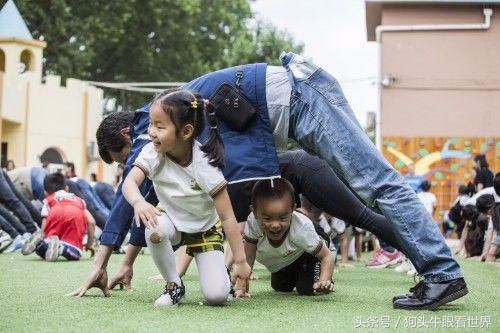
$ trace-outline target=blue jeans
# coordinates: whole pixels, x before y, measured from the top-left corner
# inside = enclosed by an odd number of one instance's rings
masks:
[[[391,244],[399,249],[401,249],[392,227],[383,215],[377,214],[370,209],[357,197],[351,191],[337,176],[325,161],[302,150],[297,150],[293,151],[289,151],[279,154],[278,158],[280,166],[281,176],[289,181],[294,186],[297,204],[300,202],[299,194],[303,195],[317,208],[354,226],[362,228],[371,232],[377,236],[381,241],[385,240],[387,245]],[[247,202],[247,207],[251,204]]]
[[[288,71],[292,88],[292,94],[290,104],[290,115],[289,136],[297,141],[303,149],[318,156],[327,162],[334,170],[357,194],[366,204],[380,210],[392,226],[399,244],[426,282],[440,282],[463,277],[460,267],[453,257],[438,228],[413,190],[395,170],[389,165],[364,132],[355,117],[336,79],[320,68],[300,56],[290,53],[281,55],[282,64]]]
[[[26,205],[27,201],[15,188],[7,174],[2,170],[0,170],[0,203],[2,204],[17,217],[24,227],[29,233],[33,233],[37,231],[38,227],[36,223],[33,219]]]
[[[83,179],[79,178],[76,182],[80,190],[84,196],[85,197],[85,201],[91,201],[94,206],[98,209],[102,211],[108,216],[110,212],[108,208],[106,206],[101,200],[96,193],[90,184],[86,181]]]
[[[97,195],[108,209],[111,209],[115,196],[115,192],[113,188],[110,184],[102,182],[98,182],[94,187],[94,190]]]
[[[44,181],[46,174],[47,176],[47,172],[45,169],[38,167],[33,167],[30,172],[31,184],[32,192],[34,199],[36,199],[42,202],[43,201],[45,197],[44,186]]]

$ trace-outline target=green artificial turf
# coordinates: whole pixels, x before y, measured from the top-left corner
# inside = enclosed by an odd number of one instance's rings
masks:
[[[184,280],[187,290],[186,302],[177,308],[154,308],[152,303],[163,287],[160,281],[151,281],[146,278],[157,273],[150,255],[140,255],[135,266],[133,285],[134,292],[112,291],[112,298],[103,298],[99,290],[93,289],[82,299],[62,296],[79,286],[87,276],[92,262],[87,253],[80,262],[69,262],[62,260],[55,263],[47,263],[33,255],[25,257],[18,253],[12,254],[0,254],[0,332],[247,332],[318,332],[375,331],[388,332],[412,329],[419,331],[450,331],[442,327],[444,322],[454,326],[465,326],[457,331],[500,332],[500,300],[499,267],[471,260],[460,261],[469,287],[469,295],[443,307],[438,311],[411,311],[393,310],[391,301],[393,295],[407,291],[414,283],[412,278],[396,273],[392,269],[370,270],[355,262],[355,268],[339,269],[335,277],[337,290],[334,294],[311,297],[298,296],[295,292],[287,294],[272,292],[270,285],[270,274],[261,266],[256,266],[256,272],[260,278],[251,285],[252,298],[239,300],[223,307],[212,307],[204,304],[197,278],[197,273],[193,264]],[[122,259],[122,255],[112,255],[108,269],[110,276],[114,273]],[[490,327],[475,328],[482,325]]]

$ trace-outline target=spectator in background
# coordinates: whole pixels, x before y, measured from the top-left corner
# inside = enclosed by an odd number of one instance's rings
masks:
[[[67,179],[66,183],[69,189],[69,192],[73,193],[84,200],[86,204],[89,211],[94,218],[98,227],[101,229],[103,229],[109,214],[109,210],[97,195],[94,190],[87,181],[81,178],[76,175],[75,170],[74,164],[70,162],[66,162],[64,165],[64,175]]]
[[[465,205],[476,205],[477,201],[478,198],[486,194],[488,194],[493,195],[495,203],[500,203],[500,172],[495,174],[493,181],[493,185],[494,186],[485,188],[471,196],[470,198],[466,200]]]
[[[42,164],[42,168],[46,170],[48,173],[49,171],[50,162],[48,160],[44,159],[40,159],[40,163]]]
[[[13,160],[9,160],[6,162],[5,171],[10,171],[15,169],[16,168],[15,164]]]
[[[491,214],[492,210],[495,205],[495,199],[493,195],[489,194],[484,194],[476,198],[475,205],[471,204],[467,204],[463,209],[462,215],[466,223],[461,238],[460,243],[459,254],[465,258],[484,255],[485,257],[487,253],[487,247],[485,243],[486,233],[488,229]]]
[[[68,186],[68,192],[72,193],[85,201],[87,208],[96,221],[96,225],[101,229],[103,229],[107,219],[107,215],[101,210],[94,206],[93,201],[86,201],[85,196],[76,183],[66,178],[66,186]]]
[[[45,197],[43,183],[44,179],[47,174],[47,170],[41,167],[20,167],[13,170],[6,172],[17,190],[22,194],[29,200],[37,200],[41,202],[43,201]]]
[[[450,210],[445,214],[444,221],[444,229],[445,235],[449,235],[454,230],[457,234],[460,239],[462,231],[464,227],[464,221],[461,213],[463,208],[470,197],[468,190],[468,186],[464,185],[460,185],[458,191],[458,196],[452,204]]]
[[[431,185],[429,181],[424,181],[422,184],[421,189],[422,187],[422,192],[417,193],[417,195],[424,205],[426,209],[432,217],[433,216],[436,210],[437,204],[437,199],[435,195],[433,193],[429,192],[431,188]]]
[[[6,249],[12,244],[13,240],[11,236],[6,232],[2,229],[2,227],[1,223],[0,223],[0,253],[4,251]],[[1,218],[0,216],[0,222],[1,222]]]
[[[91,173],[90,176],[91,182],[90,180],[90,184],[92,187],[96,187],[95,186],[98,180],[97,179],[97,175],[95,173]]]
[[[97,195],[108,209],[111,209],[112,204],[113,206],[113,202],[115,199],[115,190],[112,185],[109,184],[104,182],[97,181],[96,177],[96,182],[93,186],[94,190]]]
[[[103,202],[106,207],[106,208],[111,209],[112,204],[114,200],[115,192],[113,186],[107,183],[99,181],[96,174],[95,173],[91,173],[91,181],[90,183],[98,197]]]
[[[124,166],[123,164],[118,164],[117,167],[115,174],[114,181],[113,179],[112,185],[115,190],[116,191],[123,178]]]
[[[424,182],[424,178],[422,176],[416,175],[415,174],[414,164],[411,164],[407,166],[408,171],[404,178],[406,181],[415,192],[418,193],[422,191],[422,183]]]
[[[69,260],[79,260],[82,254],[84,233],[88,230],[88,237],[85,249],[94,253],[93,243],[95,226],[95,222],[91,215],[85,207],[84,201],[72,193],[67,192],[68,188],[65,183],[65,179],[63,175],[59,173],[53,173],[45,177],[44,186],[47,196],[43,203],[42,214],[44,218],[43,225],[43,233],[34,234],[31,238],[24,246],[22,250],[23,255],[28,255],[34,252],[47,261],[56,261],[60,255]]]
[[[63,169],[65,177],[76,183],[84,196],[86,201],[92,201],[95,206],[99,209],[103,210],[109,216],[109,211],[90,185],[87,181],[77,176],[75,172],[75,165],[71,162],[66,162]]]
[[[7,174],[3,170],[0,174],[0,203],[17,217],[24,226],[29,234],[35,232],[39,229],[38,225],[42,222],[38,212],[38,218],[34,219],[30,212],[31,205],[15,188]]]
[[[7,173],[2,171],[3,173],[3,178],[5,179],[5,183],[7,184],[14,196],[18,198],[22,205],[28,212],[33,221],[39,226],[41,226],[41,217],[39,208],[36,208],[24,195],[19,192],[11,180]],[[3,194],[0,193],[1,198]],[[7,207],[11,210],[13,210],[11,208]]]
[[[489,228],[486,241],[487,246],[483,252],[482,260],[489,262],[493,262],[496,260],[496,256],[499,254],[500,240],[500,203],[496,203],[492,213],[491,222],[491,229],[489,225]]]
[[[28,200],[36,199],[40,200],[39,205],[41,208],[41,202],[44,198],[43,182],[46,172],[40,168],[21,167],[11,170],[7,173],[2,170],[0,177],[0,229],[6,232],[12,240],[10,246],[4,250],[7,252],[14,252],[20,250],[26,241],[37,229],[41,224],[41,217],[39,209],[35,207],[34,202]]]
[[[104,182],[98,180],[94,172],[91,176],[93,175],[94,182],[93,187],[97,195],[108,209],[111,209],[115,196],[115,190],[111,184]],[[123,173],[123,167],[121,170],[122,170]]]
[[[493,186],[493,179],[494,177],[492,172],[489,168],[489,165],[486,159],[485,155],[476,155],[474,158],[474,169],[476,175],[474,181],[474,185],[476,189],[476,192],[478,192],[485,188]]]

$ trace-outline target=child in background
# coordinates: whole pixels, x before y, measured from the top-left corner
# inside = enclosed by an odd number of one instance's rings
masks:
[[[485,237],[490,223],[492,210],[495,204],[493,195],[485,194],[486,195],[479,196],[476,201],[476,206],[470,205],[466,205],[463,209],[463,215],[466,225],[462,234],[460,253],[464,258],[479,256],[486,256],[488,248],[488,244],[486,244],[487,237]]]
[[[469,187],[465,185],[460,185],[458,191],[458,196],[451,205],[450,209],[446,215],[445,213],[444,224],[444,231],[446,236],[454,230],[457,234],[458,238],[461,238],[461,234],[463,230],[465,223],[462,217],[462,209],[466,204],[470,197]]]
[[[333,257],[328,247],[328,240],[320,237],[310,219],[295,210],[295,198],[293,186],[286,180],[279,178],[268,180],[261,180],[256,183],[252,191],[251,208],[252,212],[249,216],[244,230],[245,250],[248,263],[253,268],[255,259],[266,267],[271,273],[271,286],[275,291],[284,292],[291,292],[295,287],[300,295],[313,295],[319,292],[328,293],[334,290],[333,273]]]
[[[429,181],[424,181],[421,186],[422,190],[422,192],[417,193],[417,195],[420,200],[424,205],[426,209],[432,217],[434,215],[437,205],[437,199],[434,193],[429,192],[431,188],[431,183],[430,185]]]
[[[56,261],[60,255],[69,260],[79,260],[82,254],[83,245],[83,239],[87,228],[88,232],[88,239],[84,249],[91,252],[93,257],[94,251],[93,244],[95,225],[95,221],[86,208],[84,201],[73,194],[68,192],[64,176],[59,173],[54,173],[46,176],[44,180],[44,187],[47,195],[43,202],[42,215],[42,227],[43,233],[35,233],[31,239],[26,243],[22,250],[23,255],[28,255],[35,252],[41,257],[50,262]]]
[[[304,195],[300,195],[300,208],[297,208],[297,211],[303,214],[307,217],[313,222],[316,232],[324,239],[328,241],[329,248],[332,253],[334,260],[334,264],[336,258],[337,250],[332,240],[337,235],[336,231],[330,223],[336,220],[330,216],[325,216],[326,214],[319,209],[310,202]]]
[[[496,203],[492,213],[491,220],[491,228],[489,227],[486,242],[490,245],[484,249],[483,253],[482,260],[489,262],[495,262],[496,257],[499,253],[500,241],[500,203]]]
[[[227,182],[224,178],[220,169],[223,164],[224,149],[217,128],[217,122],[213,106],[191,91],[179,90],[171,92],[165,92],[156,97],[151,106],[148,133],[152,142],[143,147],[123,185],[123,195],[133,208],[136,224],[142,222],[146,227],[146,240],[153,259],[166,284],[164,291],[155,301],[155,306],[176,306],[185,295],[185,288],[176,270],[174,250],[182,245],[187,245],[187,253],[195,258],[198,270],[202,292],[209,304],[214,305],[222,304],[230,298],[231,284],[224,261],[221,223],[235,258],[233,273],[239,285],[246,289],[241,283],[249,279],[250,269],[246,262],[241,237],[226,188]],[[139,190],[139,186],[147,176],[152,181],[162,212],[158,214],[156,208],[145,201]],[[194,139],[202,129],[205,116],[207,116],[210,132],[206,143],[202,145]]]

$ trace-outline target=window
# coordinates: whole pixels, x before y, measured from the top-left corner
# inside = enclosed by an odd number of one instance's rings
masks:
[[[61,164],[65,163],[63,157],[59,151],[55,148],[49,148],[44,151],[40,157],[41,164],[42,163]]]
[[[5,72],[5,54],[3,50],[1,48],[0,50],[0,72]]]
[[[18,71],[21,74],[27,71],[33,71],[34,67],[33,62],[34,57],[32,52],[29,50],[25,50],[21,53]]]

